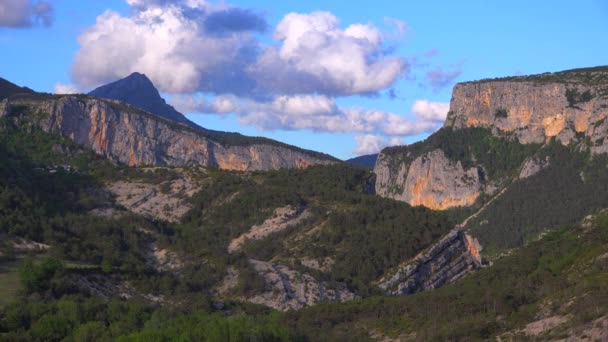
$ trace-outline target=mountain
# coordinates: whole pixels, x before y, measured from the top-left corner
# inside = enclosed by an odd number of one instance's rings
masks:
[[[34,93],[34,91],[26,87],[20,87],[2,78],[0,78],[0,100],[2,100],[12,95],[19,94],[29,94]]]
[[[602,119],[606,110],[600,68],[524,77],[527,86],[492,123],[475,125],[468,115],[484,121],[485,100],[474,92],[491,82],[489,106],[510,96],[512,78],[460,84],[446,126],[417,144],[386,148],[380,154],[374,171],[275,142],[193,128],[117,101],[83,95],[13,94],[0,102],[0,340],[171,340],[177,337],[187,340],[359,341],[376,340],[606,340],[608,328],[608,211],[608,154],[597,148],[604,142],[592,140],[608,131]],[[562,130],[540,128],[534,115],[553,116],[542,112],[548,92],[533,93],[549,81],[556,90],[565,85],[565,108],[557,107],[565,116]],[[513,130],[497,129],[521,103],[531,101],[529,123]],[[567,129],[575,131],[581,115],[590,117],[586,128],[566,143]]]
[[[372,154],[368,155],[364,155],[349,159],[344,162],[354,165],[365,167],[371,169],[373,169],[375,165],[378,155],[379,154]]]
[[[99,87],[88,93],[88,95],[101,98],[117,100],[126,103],[162,117],[173,121],[185,124],[194,128],[200,128],[195,124],[165,102],[153,84],[146,75],[135,72],[124,78],[108,84]]]
[[[322,163],[333,163],[339,161],[328,155],[295,147],[265,138],[248,137],[238,134],[205,130],[160,117],[137,108],[115,100],[107,100],[84,95],[55,95],[30,93],[10,96],[0,103],[0,116],[23,124],[31,124],[46,132],[63,136],[98,153],[118,162],[133,166],[142,165],[175,166],[196,165],[233,170],[260,170],[301,167]],[[141,81],[141,77],[134,78]]]
[[[513,176],[526,158],[532,155],[534,149],[555,139],[563,145],[576,146],[595,155],[608,153],[608,123],[605,119],[608,105],[608,66],[537,75],[485,80],[458,84],[454,88],[448,116],[441,131],[430,137],[427,141],[403,148],[387,148],[379,156],[374,172],[378,175],[376,186],[378,193],[384,196],[403,200],[413,205],[423,205],[435,209],[472,205],[484,193],[491,193],[493,189],[500,186],[502,176]],[[450,139],[459,145],[469,144],[468,150],[446,144]],[[510,159],[503,165],[489,165],[505,158]]]
[[[461,83],[455,86],[448,115],[444,127],[424,141],[407,146],[386,148],[380,153],[374,171],[376,175],[376,191],[379,195],[447,212],[460,222],[451,234],[464,234],[467,240],[450,238],[448,234],[417,259],[407,261],[384,276],[379,285],[397,294],[432,289],[458,279],[513,249],[522,247],[546,233],[580,221],[587,215],[606,207],[608,203],[608,174],[602,171],[608,161],[605,139],[608,134],[608,124],[605,119],[608,114],[608,66],[545,74]]]

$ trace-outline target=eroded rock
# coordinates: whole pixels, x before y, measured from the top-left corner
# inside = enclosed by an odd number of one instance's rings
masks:
[[[394,295],[410,294],[435,289],[458,280],[473,271],[482,267],[482,259],[480,253],[481,247],[477,241],[457,227],[435,244],[409,261],[400,265],[394,273],[386,275],[377,282],[379,287],[388,293]]]
[[[354,299],[355,295],[347,289],[344,284],[331,284],[327,282],[319,281],[310,275],[305,273],[301,273],[284,266],[256,260],[250,260],[257,273],[261,275],[264,279],[266,284],[266,290],[261,293],[245,299],[251,303],[261,304],[281,311],[296,310],[309,306],[325,302],[340,302]]]

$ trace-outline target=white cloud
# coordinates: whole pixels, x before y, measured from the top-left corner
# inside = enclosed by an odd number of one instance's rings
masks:
[[[33,26],[39,23],[47,27],[52,26],[54,19],[54,10],[50,3],[46,1],[18,0],[0,0],[0,27],[24,28]]]
[[[221,113],[232,112],[238,115],[241,124],[254,126],[261,130],[299,130],[306,129],[314,131],[331,132],[342,132],[375,134],[391,136],[408,136],[432,132],[440,127],[449,107],[447,103],[430,102],[425,100],[416,101],[412,107],[413,120],[398,114],[376,110],[367,110],[356,108],[343,108],[338,106],[333,98],[322,95],[294,95],[292,96],[280,96],[271,101],[263,102],[231,96],[218,97],[211,103],[205,98],[189,96],[178,96],[173,98],[171,102],[178,109],[188,113]],[[230,108],[224,111],[220,108]]]
[[[177,95],[171,98],[171,104],[179,111],[185,113],[221,114],[225,114],[234,112],[236,108],[231,96],[217,96],[214,100],[210,102],[205,98],[186,95]]]
[[[328,12],[315,12],[308,14],[291,13],[286,15],[273,31],[279,45],[265,45],[255,35],[265,31],[267,26],[263,16],[250,10],[229,6],[224,3],[213,5],[206,1],[128,0],[133,9],[128,17],[109,10],[98,17],[96,23],[77,38],[81,48],[77,53],[72,68],[72,78],[80,87],[93,87],[125,76],[135,71],[145,73],[165,93],[190,93],[233,94],[241,97],[272,98],[283,95],[318,94],[337,96],[374,93],[390,86],[409,70],[404,58],[385,55],[381,31],[369,24],[354,24],[342,29],[337,17]]]
[[[404,143],[398,138],[392,138],[388,139],[384,137],[380,136],[372,135],[360,135],[354,137],[357,144],[356,148],[352,151],[356,155],[361,155],[374,154],[380,152],[384,148],[388,146],[402,145]]]
[[[64,84],[58,83],[54,85],[54,93],[57,94],[77,94],[82,92],[76,86],[69,84]]]
[[[412,111],[418,119],[425,121],[436,122],[440,123],[444,122],[446,117],[449,110],[449,104],[441,102],[432,102],[425,100],[416,100],[412,107]]]

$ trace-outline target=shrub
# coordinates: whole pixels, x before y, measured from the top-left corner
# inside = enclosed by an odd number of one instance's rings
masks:
[[[508,116],[508,111],[506,109],[502,108],[498,109],[497,109],[495,113],[495,117],[500,118],[507,118]]]

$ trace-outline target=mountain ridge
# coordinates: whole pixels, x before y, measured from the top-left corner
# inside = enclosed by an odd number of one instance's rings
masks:
[[[199,164],[204,166],[240,170],[260,170],[297,167],[306,167],[314,164],[339,162],[336,158],[319,152],[307,150],[262,137],[248,137],[241,134],[208,130],[148,112],[133,105],[114,100],[97,98],[86,95],[55,95],[32,92],[26,93],[15,92],[19,87],[12,85],[5,95],[5,99],[0,104],[0,116],[9,117],[36,125],[49,132],[58,133],[117,161],[129,165],[174,165]],[[147,84],[142,75],[136,77]]]

